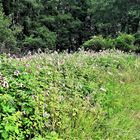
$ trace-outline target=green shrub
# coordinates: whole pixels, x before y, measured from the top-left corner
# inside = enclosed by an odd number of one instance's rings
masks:
[[[128,51],[126,52],[131,51],[135,51],[136,50],[136,46],[134,46],[135,38],[133,35],[127,34],[120,34],[115,40],[115,48],[123,51]]]
[[[90,40],[86,41],[83,45],[83,48],[86,50],[92,50],[97,51],[107,49],[112,49],[114,47],[113,44],[113,40],[108,38],[109,39],[106,39],[101,36],[93,36]]]
[[[136,45],[134,46],[137,46],[136,52],[140,52],[140,32],[138,32],[134,34],[135,40],[134,44]]]
[[[117,37],[113,39],[114,38],[108,37],[109,38],[104,38],[101,36],[95,36],[93,37],[89,40],[85,42],[82,46],[85,50],[92,50],[96,51],[108,49],[114,49],[114,48],[119,50],[127,52],[130,51],[134,51],[132,52],[138,51],[139,45],[139,35],[138,33],[134,35],[126,34],[121,34]]]

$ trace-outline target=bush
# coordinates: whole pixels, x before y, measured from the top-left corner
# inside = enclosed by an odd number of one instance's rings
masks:
[[[135,40],[134,45],[137,46],[136,52],[140,52],[140,32],[138,32],[134,34]]]
[[[128,52],[129,51],[138,51],[140,41],[139,34],[132,35],[128,34],[120,34],[119,36],[113,39],[114,38],[104,38],[101,36],[95,36],[91,38],[91,39],[87,41],[82,45],[85,50],[92,50],[96,51],[108,49],[115,49],[113,48]]]
[[[120,50],[128,52],[129,51],[135,51],[136,50],[136,46],[134,46],[135,38],[133,35],[127,34],[120,34],[115,40],[115,48]]]
[[[113,44],[113,40],[108,38],[109,39],[106,39],[101,36],[94,36],[89,40],[87,41],[82,45],[85,50],[92,50],[97,51],[106,49],[110,49],[114,48]]]

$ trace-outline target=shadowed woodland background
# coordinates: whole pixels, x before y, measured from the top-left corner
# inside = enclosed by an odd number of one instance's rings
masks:
[[[1,4],[0,9],[0,34],[1,52],[11,52],[9,51],[18,52],[35,51],[39,49],[43,50],[47,49],[61,51],[65,50],[72,51],[76,51],[85,41],[89,40],[92,36],[97,35],[101,35],[104,37],[116,37],[121,33],[134,34],[139,32],[140,10],[140,0],[0,0]]]

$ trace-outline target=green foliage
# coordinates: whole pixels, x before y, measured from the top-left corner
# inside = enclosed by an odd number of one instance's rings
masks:
[[[20,1],[0,0],[3,10],[2,17],[4,16],[6,18],[1,18],[2,22],[8,22],[4,19],[11,20],[10,25],[7,23],[1,24],[5,26],[1,32],[1,36],[2,42],[7,39],[6,44],[2,46],[10,48],[11,44],[17,48],[18,52],[31,51],[35,51],[39,48],[42,50],[46,49],[57,50],[61,51],[68,50],[68,52],[77,51],[82,44],[93,36],[103,35],[101,36],[106,37],[114,37],[118,36],[120,32],[130,34],[134,34],[138,32],[139,28],[140,14],[140,9],[139,11],[140,4],[137,0],[133,1],[127,0],[93,0],[70,0],[72,1],[64,0],[46,0],[28,0]],[[103,42],[99,45],[108,45],[105,48],[109,46],[110,49],[110,40],[109,42]],[[16,29],[12,27],[18,27],[21,31],[14,30]],[[8,35],[9,39],[5,37]],[[17,31],[18,33],[14,32]],[[114,46],[111,47],[114,48]]]
[[[93,23],[94,24],[95,24],[97,30],[95,31],[99,34],[105,35],[106,36],[110,35],[114,36],[118,35],[119,32],[128,33],[133,33],[131,34],[138,32],[139,27],[140,15],[140,10],[139,8],[140,4],[138,1],[120,0],[91,0],[91,6],[92,8],[90,9],[92,13]]]
[[[93,38],[85,42],[82,46],[83,46],[85,50],[92,50],[96,51],[108,49],[115,49],[113,48],[118,49],[126,52],[131,51],[136,52],[138,49],[138,39],[137,35],[138,37],[137,33],[136,35],[124,34],[120,34],[118,37],[114,38],[104,38],[101,36],[97,36],[91,37]]]
[[[59,54],[55,53],[51,54],[37,54],[32,56],[30,55],[23,58],[14,58],[5,56],[1,56],[0,67],[0,135],[0,139],[5,140],[23,140],[27,139],[38,140],[63,140],[67,139],[71,140],[78,139],[84,140],[85,139],[93,139],[97,140],[104,139],[119,140],[140,139],[138,126],[140,125],[139,120],[139,111],[140,107],[139,102],[140,99],[139,94],[139,72],[140,62],[138,57],[128,54],[124,54],[121,52],[106,52],[108,51],[98,53],[82,52],[71,54]]]
[[[7,49],[9,49],[10,51],[11,47],[15,46],[16,42],[16,37],[15,39],[14,33],[9,27],[11,23],[9,19],[3,14],[1,7],[0,8],[0,52],[3,52]]]
[[[134,44],[136,45],[134,46],[137,46],[136,52],[140,52],[140,32],[136,32],[138,33],[134,34],[135,40]]]
[[[38,136],[38,137],[31,139],[34,140],[63,140],[61,139],[60,139],[58,134],[57,133],[52,131],[52,132],[46,135],[44,139],[42,136]]]
[[[120,34],[115,40],[115,46],[116,48],[121,50],[124,51],[135,51],[136,47],[135,45],[134,47],[135,37],[132,35],[124,34]]]
[[[113,40],[109,39],[106,39],[101,36],[93,36],[92,38],[84,43],[83,46],[85,50],[92,50],[97,51],[107,49],[113,49],[114,43],[113,45]]]
[[[29,50],[35,50],[39,49],[39,48],[43,50],[44,49],[46,48],[52,50],[55,48],[56,42],[56,34],[52,32],[51,32],[45,27],[40,27],[35,30],[37,31],[34,31],[34,35],[29,36],[29,38],[27,35],[25,39],[24,46],[26,46],[26,49]]]

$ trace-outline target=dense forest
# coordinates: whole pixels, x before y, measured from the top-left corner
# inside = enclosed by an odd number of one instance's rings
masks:
[[[136,43],[138,44],[140,39],[139,31],[140,29],[140,0],[0,0],[1,3],[0,8],[0,52],[9,52],[13,51],[16,52],[36,51],[40,48],[42,50],[51,50],[64,51],[62,50],[75,51],[79,49],[85,42],[89,40],[94,36],[103,35],[100,38],[100,40],[105,37],[115,38],[121,33],[132,34],[138,36]]]

